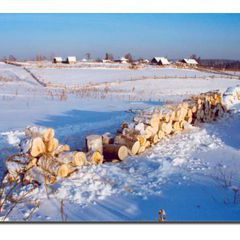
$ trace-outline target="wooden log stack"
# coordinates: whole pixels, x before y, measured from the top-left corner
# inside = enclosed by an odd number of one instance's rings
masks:
[[[118,162],[123,160],[129,155],[134,155],[143,153],[150,147],[158,143],[165,138],[181,132],[187,129],[192,125],[198,125],[201,123],[215,121],[224,115],[227,109],[223,103],[221,94],[217,91],[209,92],[194,96],[178,104],[170,104],[152,109],[140,111],[133,119],[130,123],[123,123],[117,131],[116,135],[108,133],[101,135],[90,135],[86,137],[86,141],[85,151],[71,151],[69,146],[60,144],[57,138],[55,138],[55,132],[53,128],[44,129],[46,128],[32,127],[26,129],[26,138],[21,143],[22,154],[14,155],[8,158],[6,162],[8,172],[12,179],[18,179],[22,178],[27,181],[43,181],[48,184],[53,184],[60,178],[66,178],[79,167],[87,165],[97,165],[106,162]]]

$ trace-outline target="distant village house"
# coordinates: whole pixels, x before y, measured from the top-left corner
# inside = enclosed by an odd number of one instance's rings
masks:
[[[71,64],[73,64],[77,62],[77,60],[75,56],[68,56],[66,60],[66,63]]]
[[[182,59],[181,62],[186,64],[189,65],[198,65],[198,62],[194,59]]]
[[[169,65],[170,63],[167,58],[163,57],[154,57],[151,61],[152,64],[163,65]]]
[[[147,59],[141,59],[137,61],[140,63],[147,64],[148,64],[151,62]]]
[[[120,59],[114,61],[117,62],[124,64],[128,63],[128,59],[127,59],[124,57],[123,57]]]
[[[62,57],[54,57],[53,59],[53,63],[62,63],[63,61]]]
[[[112,63],[112,61],[108,59],[102,59],[102,62],[105,63]]]

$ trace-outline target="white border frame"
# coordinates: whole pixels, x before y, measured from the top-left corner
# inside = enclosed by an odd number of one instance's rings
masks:
[[[3,13],[54,13],[58,12],[65,13],[90,13],[101,12],[108,13],[112,12],[117,13],[143,13],[147,12],[152,13],[162,13],[166,12],[170,13],[218,13],[216,12],[225,13],[240,13],[240,2],[237,0],[0,0],[0,12]]]

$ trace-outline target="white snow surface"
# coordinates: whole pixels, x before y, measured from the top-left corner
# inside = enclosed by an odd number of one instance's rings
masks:
[[[32,202],[36,199],[40,201],[40,206],[31,217],[32,221],[157,221],[159,210],[163,208],[166,212],[168,221],[240,221],[239,198],[234,202],[234,190],[239,189],[240,145],[239,129],[240,125],[239,105],[234,101],[235,111],[217,122],[203,125],[162,141],[154,147],[139,156],[128,157],[126,161],[119,163],[109,163],[98,166],[80,167],[78,172],[68,179],[62,179],[56,184],[49,187],[47,196],[46,189],[43,185],[31,194],[27,200],[16,206],[7,219],[11,221],[22,221],[28,216],[34,208]],[[194,70],[187,70],[167,68],[159,69],[150,67],[138,70],[80,68],[62,69],[30,67],[30,70],[45,82],[60,85],[43,88],[24,68],[4,64],[0,64],[0,113],[1,117],[0,128],[0,177],[4,171],[4,160],[11,154],[17,152],[20,141],[24,136],[24,130],[27,125],[35,125],[55,128],[57,136],[61,142],[69,144],[74,150],[81,147],[87,134],[94,133],[115,132],[122,121],[131,119],[133,115],[124,111],[130,109],[139,109],[163,104],[167,101],[179,101],[193,94],[216,89],[224,91],[229,87],[238,85],[240,80],[220,75],[214,75]],[[87,85],[101,83],[92,89],[73,91],[73,87],[83,87]],[[21,187],[19,194],[23,194],[29,187]],[[66,99],[61,99],[62,95],[67,95]],[[61,214],[61,204],[65,212]],[[158,78],[166,75],[170,77]]]

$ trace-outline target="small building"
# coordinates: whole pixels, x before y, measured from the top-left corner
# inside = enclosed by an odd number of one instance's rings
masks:
[[[108,59],[102,59],[102,63],[112,63],[112,61]]]
[[[121,63],[124,64],[128,63],[128,59],[127,59],[124,57],[123,57],[120,59],[115,60],[115,62]]]
[[[53,63],[62,63],[63,61],[62,57],[54,57],[53,59]]]
[[[143,59],[142,62],[146,64],[149,64],[151,62],[147,59]]]
[[[75,56],[68,56],[66,60],[66,63],[71,64],[73,64],[77,62],[77,60]]]
[[[169,65],[170,63],[167,58],[163,57],[154,57],[151,61],[152,64],[163,65]]]
[[[198,62],[194,59],[182,59],[181,62],[189,65],[198,65]]]
[[[124,64],[124,63],[128,63],[128,59],[127,59],[124,57],[123,56],[120,60],[120,62]]]

